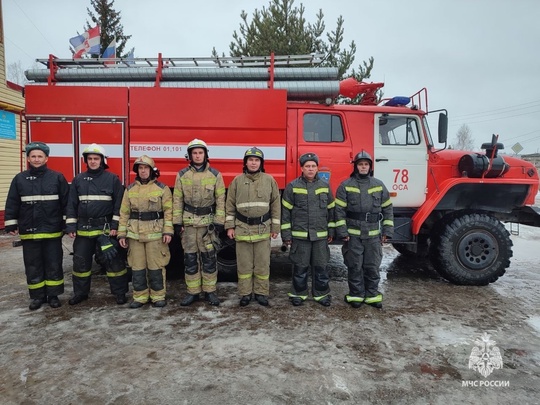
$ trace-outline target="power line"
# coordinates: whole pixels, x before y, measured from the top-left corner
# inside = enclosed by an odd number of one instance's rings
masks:
[[[536,107],[536,105],[540,105],[540,100],[534,100],[536,101],[525,102],[527,103],[517,104],[512,106],[499,108],[485,111],[476,113],[472,113],[460,115],[452,118],[455,119],[460,119],[463,117],[475,116],[480,115],[486,115],[486,114],[490,115],[494,114],[498,111],[514,111],[517,109],[522,109],[521,106],[524,106],[529,104],[533,104],[533,105],[526,107],[522,107],[525,108],[529,108]]]
[[[28,16],[25,12],[19,5],[15,0],[12,0],[12,1],[19,9],[39,33],[43,38],[51,47],[53,49],[55,53],[58,53],[54,46],[51,43],[36,25]],[[17,46],[17,48],[21,49],[21,48]]]
[[[463,121],[467,121],[466,124],[471,124],[487,122],[498,120],[505,119],[527,115],[531,114],[540,113],[540,110],[536,110],[531,112],[525,113],[512,115],[508,116],[504,116],[500,117],[477,121],[468,121],[464,119],[460,120]],[[453,123],[448,126],[455,126],[460,125],[459,123]],[[453,117],[451,121],[454,121]]]

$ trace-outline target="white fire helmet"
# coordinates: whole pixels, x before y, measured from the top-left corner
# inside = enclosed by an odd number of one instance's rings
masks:
[[[101,156],[102,157],[103,163],[105,169],[109,167],[107,164],[107,158],[105,150],[103,147],[95,143],[93,143],[85,147],[85,148],[82,153],[84,160],[85,163],[87,163],[87,155],[92,154],[96,154]]]

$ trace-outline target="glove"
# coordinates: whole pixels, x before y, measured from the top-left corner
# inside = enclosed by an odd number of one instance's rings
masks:
[[[224,232],[224,225],[222,224],[213,223],[215,233],[218,235]]]
[[[101,235],[97,238],[96,249],[96,256],[99,262],[106,266],[110,265],[114,259],[118,254],[116,246],[119,243],[115,240],[110,238],[106,235]]]
[[[178,236],[180,236],[182,232],[182,225],[176,224],[173,225],[174,231],[174,233]]]

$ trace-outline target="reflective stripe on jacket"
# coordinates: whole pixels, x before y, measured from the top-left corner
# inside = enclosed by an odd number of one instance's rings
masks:
[[[280,197],[278,185],[274,178],[268,174],[260,172],[253,174],[242,174],[235,177],[229,186],[226,203],[226,208],[225,229],[235,228],[235,239],[239,241],[252,242],[269,239],[272,233],[279,233],[280,229]],[[265,214],[270,213],[270,217],[262,223],[250,225],[236,218],[236,212],[248,218],[259,218],[264,216]]]
[[[224,224],[225,214],[225,187],[223,178],[220,172],[213,168],[207,163],[204,171],[197,171],[194,167],[189,166],[180,171],[177,175],[173,195],[173,224],[188,226],[206,226],[210,223]],[[185,203],[197,208],[210,207],[214,206],[214,212],[206,215],[199,215],[191,213],[184,209]]]
[[[302,175],[288,184],[283,192],[282,201],[281,235],[283,241],[295,238],[309,240],[319,240],[334,236],[334,198],[328,183],[317,177],[313,182],[308,182]]]
[[[340,239],[349,236],[357,236],[363,239],[379,237],[382,235],[392,237],[393,233],[393,209],[391,200],[388,191],[382,182],[376,178],[370,177],[362,178],[358,175],[354,175],[341,183],[337,190],[335,214],[336,222],[336,237]],[[371,222],[369,221],[347,217],[347,212],[375,215],[380,216],[380,221]]]
[[[101,169],[94,174],[88,171],[78,174],[73,180],[70,189],[69,199],[67,209],[67,217],[66,224],[67,232],[77,232],[78,236],[96,237],[102,234],[105,226],[115,230],[118,230],[119,211],[122,200],[124,189],[117,175]],[[107,226],[103,223],[108,222]]]
[[[125,237],[138,240],[141,242],[146,242],[154,240],[160,240],[164,234],[173,235],[172,214],[172,194],[169,187],[160,182],[151,179],[146,185],[137,180],[129,185],[124,194],[120,210],[120,219],[118,233],[119,238]],[[132,212],[146,213],[151,212],[163,212],[163,218],[149,220],[129,219]]]
[[[30,239],[34,240],[56,238],[63,236],[65,212],[68,199],[69,185],[62,174],[44,167],[26,170],[16,175],[12,180],[6,200],[4,219],[4,224],[7,232],[18,230],[22,240]]]

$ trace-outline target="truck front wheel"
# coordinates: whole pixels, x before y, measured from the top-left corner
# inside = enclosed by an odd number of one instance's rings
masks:
[[[512,256],[512,243],[509,233],[497,219],[484,214],[468,214],[459,217],[455,217],[442,227],[439,235],[434,235],[430,248],[430,257],[435,268],[443,277],[456,284],[465,285],[486,285],[495,281],[504,274]]]

